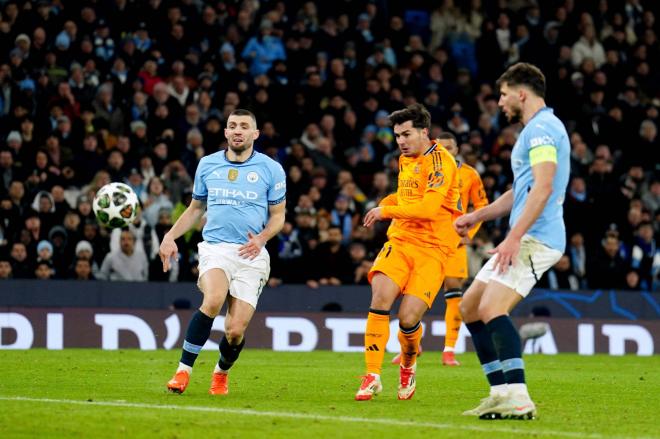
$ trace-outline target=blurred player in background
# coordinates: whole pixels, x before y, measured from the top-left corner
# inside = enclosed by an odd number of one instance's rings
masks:
[[[526,63],[517,63],[506,70],[497,83],[501,95],[499,105],[511,123],[520,121],[524,126],[511,153],[511,163],[514,176],[513,187],[488,206],[458,218],[454,225],[460,236],[468,236],[469,231],[479,223],[510,214],[510,229],[505,239],[491,251],[493,255],[483,267],[463,297],[461,313],[469,330],[483,370],[491,386],[490,395],[477,407],[464,413],[487,419],[511,418],[532,419],[536,414],[536,408],[529,395],[525,381],[524,365],[521,355],[521,339],[508,313],[527,295],[541,276],[561,258],[565,248],[565,227],[563,219],[563,203],[570,172],[570,144],[564,125],[545,104],[546,78],[537,67]]]
[[[398,185],[397,192],[384,198],[378,206],[365,214],[364,225],[368,227],[383,219],[393,219],[388,229],[388,240],[378,255],[369,274],[372,296],[365,334],[365,351],[366,373],[354,399],[369,400],[382,390],[380,374],[386,346],[389,336],[389,314],[394,301],[403,294],[398,315],[400,326],[398,336],[401,346],[400,376],[398,394],[398,399],[411,399],[416,389],[415,373],[418,348],[422,333],[421,319],[432,305],[444,279],[444,267],[450,255],[455,251],[460,239],[456,233],[443,233],[460,214],[456,163],[452,155],[440,144],[432,143],[429,138],[430,114],[421,104],[414,104],[389,116],[400,151]]]
[[[245,343],[244,333],[256,309],[258,298],[269,277],[270,259],[264,244],[282,229],[285,216],[285,173],[280,165],[265,155],[254,151],[253,144],[259,133],[255,117],[250,111],[238,109],[230,113],[225,131],[229,149],[204,156],[197,166],[191,203],[164,238],[159,249],[164,271],[169,271],[171,258],[179,258],[175,240],[193,227],[206,210],[207,220],[202,232],[204,241],[199,244],[199,276],[198,285],[204,296],[201,307],[194,313],[187,330],[180,361],[175,375],[167,384],[168,390],[181,394],[187,387],[195,360],[209,337],[213,322],[227,299],[228,305],[225,321],[225,334],[220,343],[220,357],[213,373],[209,394],[220,395],[228,393],[228,370],[237,359]]]
[[[459,366],[460,364],[455,358],[454,351],[462,321],[459,309],[462,295],[462,289],[468,274],[468,259],[466,247],[477,232],[481,224],[477,225],[469,231],[468,235],[462,238],[455,252],[448,260],[445,269],[444,294],[446,303],[445,318],[446,331],[445,340],[445,345],[442,357],[442,364],[449,366]],[[467,213],[468,205],[471,203],[475,211],[488,205],[488,200],[479,173],[469,165],[457,160],[458,178],[458,185],[462,210]],[[456,138],[451,132],[442,132],[435,140],[441,144],[456,158],[459,151]],[[392,359],[392,364],[400,364],[400,353]],[[449,233],[445,229],[444,233]]]

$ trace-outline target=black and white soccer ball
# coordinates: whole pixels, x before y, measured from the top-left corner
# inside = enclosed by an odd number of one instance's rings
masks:
[[[96,194],[92,206],[97,219],[100,224],[108,228],[122,228],[135,221],[139,207],[139,202],[136,193],[126,184],[117,182],[113,182],[102,187]]]

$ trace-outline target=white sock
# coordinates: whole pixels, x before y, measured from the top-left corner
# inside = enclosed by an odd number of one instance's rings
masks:
[[[220,367],[217,362],[214,369],[214,373],[219,373],[228,374],[228,370],[224,370],[220,368]]]
[[[499,385],[491,386],[490,391],[490,396],[505,396],[509,393],[508,392],[507,384],[503,384]]]
[[[376,377],[378,379],[380,379],[380,374],[373,373],[369,373],[368,375],[372,375]]]
[[[454,347],[446,346],[445,347],[443,352],[454,352],[455,348]]]
[[[189,375],[193,374],[192,373],[192,367],[180,362],[177,369],[177,372],[184,370],[188,372]]]
[[[529,398],[528,390],[527,387],[525,383],[515,383],[513,384],[508,384],[508,388],[511,395],[525,397]]]

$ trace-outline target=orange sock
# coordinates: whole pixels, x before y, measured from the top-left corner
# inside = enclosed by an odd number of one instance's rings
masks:
[[[459,306],[461,302],[461,297],[456,297],[446,298],[446,305],[445,320],[446,326],[445,347],[454,348],[457,340],[460,327],[462,322],[462,318],[460,314]]]
[[[399,327],[398,337],[401,347],[401,365],[405,367],[411,367],[416,361],[419,350],[419,346],[422,335],[422,326],[420,321],[413,328],[405,329]]]
[[[389,312],[385,311],[378,311],[370,310],[367,321],[365,336],[365,358],[367,373],[380,374],[385,351],[389,336]]]

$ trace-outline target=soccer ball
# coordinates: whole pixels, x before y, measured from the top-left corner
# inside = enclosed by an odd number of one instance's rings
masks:
[[[139,206],[139,202],[136,194],[129,186],[123,183],[113,182],[102,187],[96,194],[92,204],[93,210],[99,223],[108,228],[119,228],[124,227],[135,220]]]

